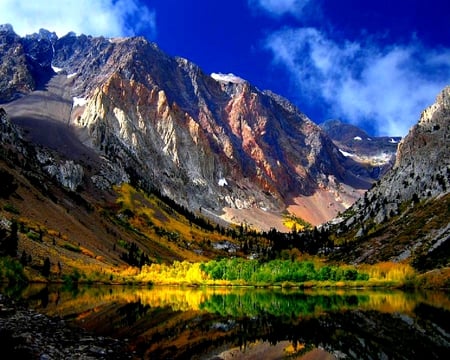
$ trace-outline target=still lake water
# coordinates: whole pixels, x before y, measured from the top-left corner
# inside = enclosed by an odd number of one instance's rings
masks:
[[[450,359],[450,294],[443,292],[420,292],[349,290],[295,290],[239,288],[195,288],[161,287],[146,288],[117,286],[113,287],[80,287],[75,290],[66,290],[61,287],[46,287],[42,285],[33,285],[22,291],[19,296],[27,300],[31,307],[46,314],[63,318],[96,334],[126,339],[136,358],[159,359],[348,359]]]

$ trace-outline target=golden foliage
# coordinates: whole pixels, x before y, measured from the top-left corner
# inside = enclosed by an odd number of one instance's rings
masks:
[[[437,269],[424,273],[417,277],[416,283],[417,287],[424,288],[432,288],[436,289],[439,288],[443,288],[450,289],[450,268],[446,267],[448,268]]]
[[[410,281],[414,278],[416,274],[414,270],[411,265],[404,263],[384,262],[371,265],[362,265],[358,268],[363,272],[369,274],[369,279],[379,281],[394,282],[400,284],[405,284],[405,282]]]
[[[181,262],[175,261],[172,265],[156,264],[147,265],[143,266],[137,280],[144,282],[151,282],[155,284],[204,284],[208,278],[206,274],[200,269],[201,263],[192,263],[185,261]]]
[[[283,225],[290,229],[292,231],[302,231],[312,229],[312,225],[308,222],[292,214],[288,214],[290,215],[285,215],[283,218]]]
[[[120,208],[119,212],[125,216],[121,218],[129,224],[132,229],[146,236],[150,241],[142,243],[143,248],[148,247],[146,251],[148,254],[157,253],[162,247],[167,249],[167,253],[175,254],[172,259],[186,259],[191,262],[203,261],[215,256],[219,255],[219,251],[214,249],[211,244],[225,240],[234,244],[237,240],[215,231],[207,231],[199,226],[188,220],[185,215],[176,211],[155,195],[145,193],[132,187],[130,184],[123,184],[114,188],[118,196],[116,202]],[[152,248],[152,242],[158,246],[155,246],[158,250]],[[159,262],[155,255],[152,261]],[[164,260],[172,260],[170,259],[164,258]],[[196,215],[201,218],[200,214]]]

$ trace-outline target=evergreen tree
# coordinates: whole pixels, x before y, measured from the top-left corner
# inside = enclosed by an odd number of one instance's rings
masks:
[[[15,192],[18,187],[18,186],[15,182],[14,176],[8,172],[4,170],[0,170],[0,182],[2,185],[0,188],[0,197],[4,198],[8,198],[11,194]]]
[[[28,257],[25,251],[24,249],[21,255],[20,261],[22,265],[22,266],[26,266],[28,261]]]
[[[51,263],[49,258],[47,256],[44,261],[44,264],[41,272],[44,277],[48,277],[50,275]]]
[[[7,233],[5,229],[4,228],[0,228],[0,253],[1,255],[4,251],[4,244],[6,241],[7,237]]]
[[[11,226],[10,235],[9,237],[7,254],[13,257],[17,256],[18,246],[18,226],[17,222],[13,219]]]
[[[9,236],[5,229],[0,229],[0,254],[8,255],[13,257],[17,256],[18,244],[18,236],[17,232],[18,230],[18,226],[16,221],[12,221],[10,232]]]

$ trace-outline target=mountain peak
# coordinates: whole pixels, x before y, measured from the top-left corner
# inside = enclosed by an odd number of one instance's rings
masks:
[[[450,111],[450,87],[445,87],[436,98],[436,102],[422,112],[419,122],[411,128],[407,136],[403,139],[399,145],[398,156],[394,168],[405,167],[411,168],[411,171],[418,173],[425,173],[432,172],[443,165],[450,165],[448,150],[448,140],[450,137],[449,123]]]
[[[371,137],[363,130],[354,125],[347,123],[337,119],[330,119],[320,124],[320,127],[332,138],[338,141],[347,142],[351,140],[364,140]]]
[[[4,55],[9,75],[21,70],[30,77],[27,88],[21,83],[12,89],[10,82],[0,83],[0,93],[2,101],[10,101],[19,97],[25,98],[37,88],[37,78],[44,85],[40,91],[49,91],[49,85],[58,84],[64,91],[55,97],[67,101],[68,96],[72,101],[72,108],[59,121],[70,124],[83,141],[92,150],[128,170],[129,174],[120,178],[131,179],[144,188],[156,188],[164,195],[189,208],[205,208],[218,216],[230,210],[266,209],[280,214],[289,206],[307,198],[308,204],[317,204],[302,213],[306,220],[317,224],[342,211],[370,186],[373,179],[362,166],[345,158],[324,132],[289,101],[269,91],[261,91],[245,80],[233,74],[214,73],[209,76],[187,59],[170,57],[143,37],[115,39],[69,34],[58,39],[44,29],[35,36],[17,39],[9,43],[10,51]],[[329,209],[317,211],[323,205],[316,203],[314,196],[318,193],[327,198]],[[19,100],[10,105],[8,111],[13,119],[21,112]],[[22,50],[22,68],[17,63],[16,48]],[[30,66],[30,57],[36,62]],[[52,68],[59,70],[56,76]],[[35,69],[40,69],[36,76]]]
[[[2,32],[15,33],[12,25],[8,23],[9,24],[0,24],[0,32]]]

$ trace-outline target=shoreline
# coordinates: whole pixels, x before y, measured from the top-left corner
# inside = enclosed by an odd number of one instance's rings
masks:
[[[120,340],[107,337],[94,335],[81,328],[69,325],[62,319],[44,315],[27,307],[19,301],[13,300],[0,292],[0,342],[2,346],[2,357],[8,358],[49,360],[66,359],[102,359],[107,360],[120,359],[118,360],[133,359],[133,354],[128,351],[126,343]]]

